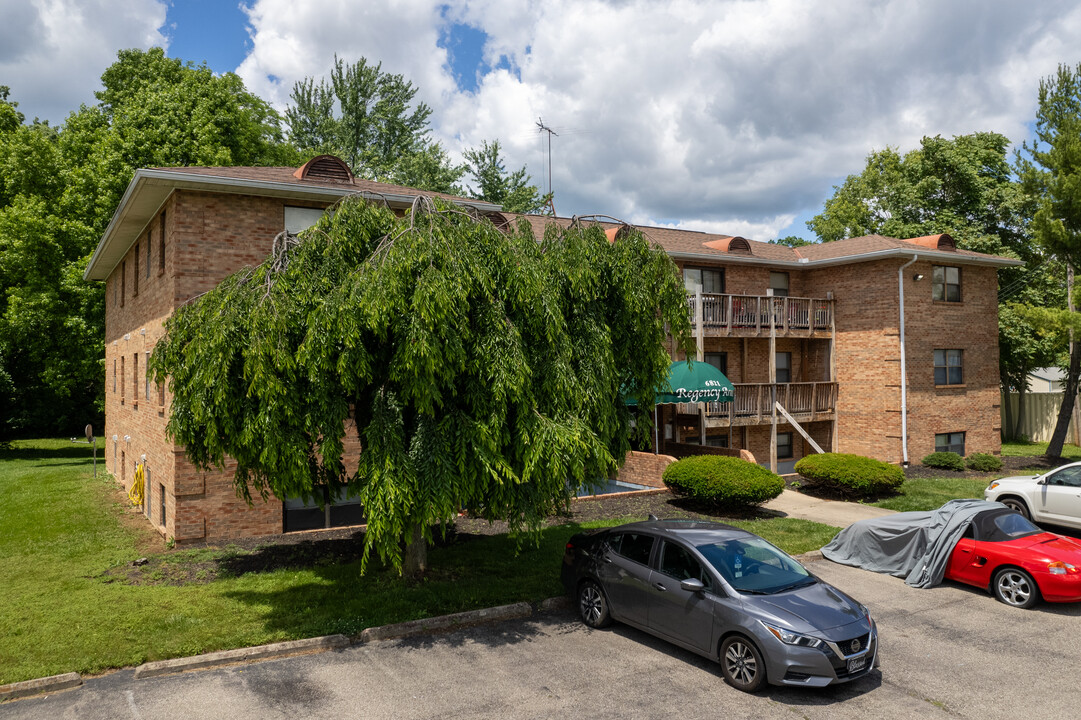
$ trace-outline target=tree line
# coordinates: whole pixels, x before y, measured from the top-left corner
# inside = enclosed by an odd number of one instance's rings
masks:
[[[136,168],[177,166],[297,166],[316,153],[332,153],[346,160],[358,177],[497,202],[510,212],[539,212],[548,203],[524,169],[507,170],[498,138],[466,151],[464,164],[454,164],[439,143],[430,139],[430,107],[415,100],[417,89],[412,83],[362,59],[351,65],[337,59],[329,78],[296,82],[284,116],[247,89],[235,73],[216,75],[207,67],[167,57],[161,48],[124,50],[104,73],[95,103],[75,109],[60,126],[25,118],[7,86],[0,86],[0,323],[0,443],[15,437],[73,434],[90,421],[100,433],[104,415],[104,286],[82,281],[82,273]]]

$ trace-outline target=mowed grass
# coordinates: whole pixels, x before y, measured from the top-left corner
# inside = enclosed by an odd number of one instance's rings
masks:
[[[898,495],[873,503],[876,506],[901,512],[906,511],[924,511],[936,509],[949,500],[967,498],[982,499],[984,490],[991,481],[983,478],[911,478],[904,481]]]
[[[1002,443],[1002,456],[1016,456],[1033,457],[1043,455],[1047,452],[1048,442],[1011,441]],[[1070,444],[1064,444],[1061,457],[1074,461],[1081,461],[1081,447]]]
[[[157,548],[175,562],[200,561],[237,554],[237,550],[166,551],[157,535],[140,519],[130,523],[131,513],[119,500],[116,485],[99,460],[99,478],[92,478],[89,447],[51,440],[16,442],[11,450],[0,451],[0,639],[0,684],[72,671],[91,674],[153,660],[334,633],[354,635],[367,627],[521,601],[537,601],[560,594],[559,563],[567,539],[584,526],[569,524],[545,529],[538,545],[518,545],[506,535],[477,538],[428,551],[431,570],[423,581],[404,580],[374,560],[363,577],[357,562],[248,574],[181,586],[126,584],[107,572]],[[736,522],[794,554],[820,547],[837,529],[801,520],[778,519]],[[620,524],[621,518],[589,524],[593,527]]]

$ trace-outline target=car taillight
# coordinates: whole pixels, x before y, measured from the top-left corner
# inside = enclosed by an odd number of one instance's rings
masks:
[[[1062,575],[1078,573],[1078,568],[1071,564],[1060,561],[1056,561],[1048,564],[1048,571],[1052,574]]]

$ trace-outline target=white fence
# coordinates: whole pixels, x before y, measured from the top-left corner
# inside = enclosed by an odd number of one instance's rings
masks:
[[[1018,435],[1023,436],[1034,442],[1049,442],[1054,431],[1063,397],[1063,392],[1043,393],[1030,392],[1025,394],[1025,413]],[[1009,434],[1006,424],[1006,402],[1010,403],[1010,415],[1016,424],[1017,418],[1019,397],[1018,393],[1010,393],[1003,397],[1000,412],[1004,436]],[[1081,397],[1075,405],[1072,419],[1067,433],[1066,442],[1077,445],[1081,445],[1078,429],[1081,425]]]

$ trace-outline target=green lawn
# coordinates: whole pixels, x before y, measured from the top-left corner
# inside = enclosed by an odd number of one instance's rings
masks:
[[[71,671],[91,673],[153,660],[340,632],[353,635],[366,627],[520,601],[536,601],[562,593],[557,573],[564,544],[580,526],[564,525],[544,530],[539,547],[525,546],[517,554],[515,542],[504,535],[474,539],[429,551],[430,574],[421,582],[406,581],[373,562],[363,577],[356,562],[247,574],[188,585],[132,585],[107,574],[146,553],[148,538],[173,562],[195,562],[237,554],[237,550],[166,551],[150,527],[122,522],[126,508],[117,501],[116,487],[109,476],[91,477],[89,447],[58,441],[19,442],[0,454],[0,657],[0,684]],[[794,554],[821,547],[837,529],[798,519],[736,522]]]
[[[1034,442],[1012,441],[1012,442],[1002,442],[1002,456],[1039,456],[1046,453],[1048,442]],[[1070,444],[1064,444],[1062,452],[1062,457],[1075,461],[1081,460],[1081,447]]]
[[[971,498],[982,499],[984,490],[991,481],[981,478],[914,478],[905,480],[898,495],[872,504],[872,505],[897,511],[924,511],[936,509],[950,499]]]

